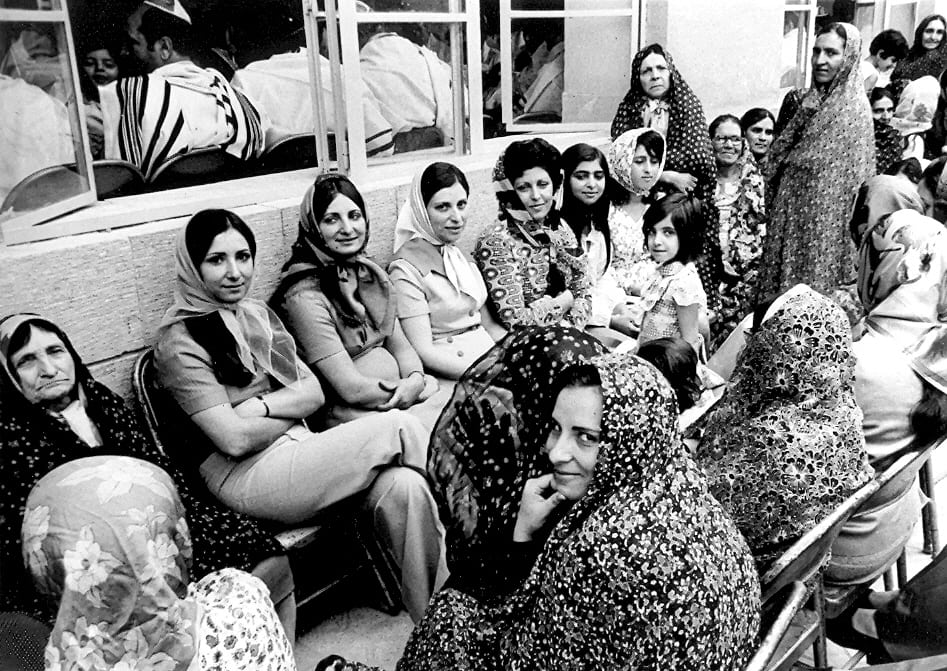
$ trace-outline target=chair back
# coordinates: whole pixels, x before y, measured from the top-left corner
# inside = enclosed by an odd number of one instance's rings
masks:
[[[789,547],[765,572],[761,578],[763,604],[767,603],[773,598],[788,584],[796,580],[805,582],[817,574],[846,521],[877,491],[880,485],[877,480],[873,479],[860,488],[828,515]]]
[[[783,640],[797,612],[802,608],[808,597],[808,592],[804,583],[800,581],[793,581],[786,586],[765,605],[762,611],[760,631],[760,644],[753,656],[744,668],[744,671],[764,671],[767,667]]]
[[[93,172],[95,177],[97,197],[101,200],[113,197],[132,195],[143,192],[145,188],[145,179],[138,167],[126,161],[115,159],[104,159],[93,162]]]
[[[275,172],[304,169],[317,167],[318,163],[317,159],[315,137],[312,133],[299,133],[285,136],[268,146],[260,158],[260,172]],[[328,139],[329,153],[329,160],[335,160],[336,152],[334,136],[330,135]]]
[[[904,453],[875,477],[879,484],[879,489],[868,503],[869,507],[876,502],[886,502],[905,490],[909,487],[930,457],[932,452],[943,441],[937,441],[908,452]]]
[[[149,185],[152,190],[159,190],[204,184],[233,178],[238,171],[240,163],[238,159],[217,146],[191,150],[170,159],[158,167],[151,179]]]
[[[78,195],[88,189],[88,181],[78,173],[75,164],[50,166],[37,171],[24,178],[13,187],[0,205],[0,214],[9,210],[21,212],[34,210],[70,196]]]

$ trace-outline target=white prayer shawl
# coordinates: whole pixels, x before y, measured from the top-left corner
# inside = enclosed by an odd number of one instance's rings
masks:
[[[372,37],[360,52],[360,65],[363,82],[378,102],[381,112],[391,126],[394,134],[417,128],[436,126],[448,141],[453,140],[453,107],[451,89],[451,68],[431,51],[393,33],[383,33]]]
[[[103,95],[103,110],[106,128],[106,157],[125,160],[137,165],[148,179],[167,160],[191,150],[217,145],[243,161],[261,154],[268,121],[244,94],[230,86],[225,77],[214,69],[199,67],[189,61],[181,61],[160,67],[148,75],[121,79]]]

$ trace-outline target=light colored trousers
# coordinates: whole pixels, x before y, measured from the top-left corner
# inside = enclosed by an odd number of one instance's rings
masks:
[[[218,451],[205,460],[200,471],[210,491],[231,508],[254,517],[290,524],[304,523],[326,507],[361,492],[366,494],[363,505],[372,515],[376,531],[400,568],[403,601],[414,622],[421,618],[433,593],[441,587],[447,576],[444,543],[444,531],[437,514],[436,505],[424,477],[429,433],[416,418],[402,411],[392,410],[364,417],[319,433],[312,433],[301,424],[295,425],[268,447],[241,459],[234,459]]]

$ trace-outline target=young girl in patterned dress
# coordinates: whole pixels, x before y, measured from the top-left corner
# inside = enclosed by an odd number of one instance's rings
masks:
[[[695,263],[701,252],[701,242],[697,228],[700,215],[700,202],[684,194],[674,193],[659,200],[646,211],[643,220],[643,228],[649,253],[658,266],[656,274],[642,293],[645,311],[638,341],[639,346],[656,338],[679,337],[687,341],[703,360],[704,337],[699,324],[706,321],[707,299]]]

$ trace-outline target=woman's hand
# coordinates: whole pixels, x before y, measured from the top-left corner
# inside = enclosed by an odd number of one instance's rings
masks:
[[[522,494],[513,537],[514,542],[526,542],[532,540],[533,535],[544,526],[549,516],[555,508],[565,500],[564,496],[552,488],[553,474],[548,474],[527,480]]]
[[[425,374],[424,377],[424,386],[418,398],[418,402],[422,402],[427,400],[437,392],[439,388],[439,382],[433,376]]]
[[[379,380],[378,385],[381,389],[392,394],[389,400],[378,406],[378,410],[405,409],[410,407],[416,403],[425,388],[426,380],[423,374],[416,372],[395,382],[384,380]]]
[[[566,289],[554,298],[562,309],[564,314],[569,312],[572,308],[574,303],[574,297],[570,289]]]
[[[671,185],[680,192],[690,194],[696,188],[697,182],[696,178],[688,173],[684,173],[665,170],[661,176],[660,181]]]

